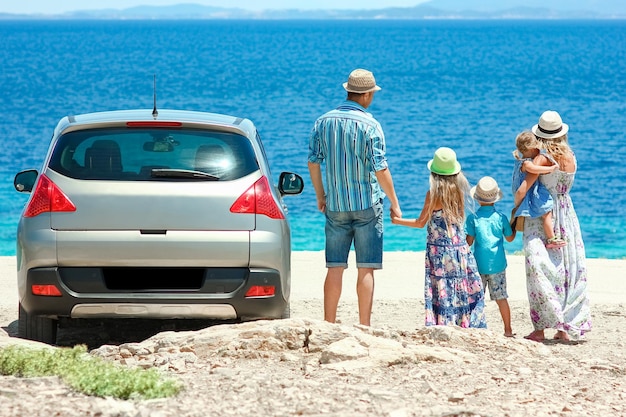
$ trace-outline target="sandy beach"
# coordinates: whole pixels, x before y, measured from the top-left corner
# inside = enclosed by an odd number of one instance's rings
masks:
[[[56,410],[51,404],[39,408],[38,403],[52,404],[71,395],[61,415],[76,417],[84,415],[161,417],[171,416],[234,415],[386,416],[393,417],[426,416],[564,416],[626,416],[626,260],[588,259],[588,290],[592,305],[593,329],[582,342],[559,343],[551,340],[539,344],[521,337],[533,331],[528,312],[523,256],[509,256],[507,274],[514,338],[502,337],[502,327],[496,303],[488,300],[486,307],[488,330],[448,328],[443,333],[423,326],[423,252],[389,252],[384,254],[384,269],[376,272],[376,287],[371,330],[365,332],[383,341],[384,358],[390,355],[390,344],[398,344],[400,350],[426,350],[419,360],[396,359],[371,364],[375,354],[373,344],[366,356],[324,365],[324,358],[340,345],[350,347],[342,356],[363,348],[363,329],[358,326],[355,285],[356,271],[353,256],[345,276],[337,326],[323,322],[323,284],[325,272],[323,252],[294,252],[292,256],[292,320],[286,320],[281,335],[304,323],[315,332],[331,339],[341,333],[348,337],[322,348],[321,353],[305,350],[275,350],[283,341],[275,340],[268,329],[258,329],[253,342],[236,332],[220,344],[236,345],[226,357],[219,349],[211,350],[202,357],[199,352],[208,350],[204,341],[211,330],[207,328],[184,337],[198,356],[193,363],[168,369],[183,380],[187,390],[175,399],[152,402],[125,402],[99,399],[76,394],[51,379],[0,377],[0,416],[47,416]],[[17,321],[17,301],[15,257],[0,257],[0,345],[21,342],[15,336]],[[170,332],[158,334],[138,345],[149,351],[156,342],[172,346],[177,336]],[[102,347],[110,359],[129,364],[120,355],[125,346]],[[200,390],[211,390],[216,395],[198,396]]]
[[[375,271],[375,288],[372,327],[402,330],[415,330],[423,327],[423,310],[424,252],[385,252],[382,270]],[[292,317],[323,320],[323,285],[325,276],[324,251],[299,251],[292,253],[292,282],[291,305]],[[626,261],[607,259],[587,259],[588,277],[588,291],[592,306],[598,315],[606,310],[618,311],[622,321],[626,315]],[[514,332],[520,337],[529,333],[533,330],[528,314],[524,264],[524,257],[510,254],[507,258],[507,285],[512,314]],[[9,325],[14,331],[17,323],[16,257],[0,257],[0,326],[10,334]],[[356,269],[353,251],[349,259],[349,268],[345,271],[343,290],[338,310],[338,322],[349,326],[358,324],[356,288]],[[488,316],[488,329],[499,332],[501,324],[496,304],[487,297],[486,308]],[[588,338],[592,340],[602,340],[603,319],[594,318],[593,329]]]
[[[375,272],[375,301],[402,300],[414,300],[423,301],[424,252],[385,252],[383,262],[383,269]],[[619,304],[626,303],[626,261],[607,259],[587,259],[588,277],[588,293],[593,304]],[[302,301],[323,299],[323,284],[326,270],[323,251],[298,251],[292,253],[292,300],[296,305]],[[16,258],[10,257],[0,257],[0,287],[2,291],[0,298],[3,326],[6,320],[11,318],[16,312],[5,315],[5,311],[17,310]],[[526,300],[526,290],[524,260],[522,256],[508,255],[507,281],[509,300],[513,302],[522,302]],[[349,260],[349,267],[344,274],[344,287],[342,295],[342,304],[349,304],[356,301],[356,271],[353,251]],[[421,308],[415,318],[415,323],[406,325],[413,326],[422,326],[422,313]],[[385,319],[376,315],[376,301],[373,316],[374,322]],[[351,323],[351,319],[348,315],[339,318],[347,323]],[[322,312],[316,313],[311,310],[311,317],[321,317]],[[408,321],[410,317],[403,316]]]
[[[424,260],[424,252],[384,252],[383,269],[375,272],[376,282],[375,299],[423,298]],[[589,296],[594,303],[619,303],[626,302],[626,261],[620,260],[587,258]],[[315,252],[292,252],[292,281],[293,291],[292,296],[296,299],[304,299],[312,297],[323,297],[322,286],[325,272],[323,251]],[[523,256],[507,255],[507,283],[510,300],[526,300],[526,282]],[[350,290],[350,284],[355,283],[356,271],[353,251],[351,253],[348,270],[344,273],[344,290],[343,299],[357,298],[355,292]]]
[[[424,252],[385,252],[383,262],[383,269],[375,272],[375,298],[372,319],[372,327],[390,325],[404,329],[414,329],[423,325]],[[587,259],[588,277],[588,292],[592,305],[615,305],[623,309],[626,304],[626,261],[606,259]],[[298,303],[323,298],[323,285],[325,273],[323,252],[294,252],[292,256],[292,296],[296,303],[292,310],[299,314],[321,317],[322,312],[299,311]],[[517,312],[526,315],[515,323],[517,335],[525,335],[533,330],[528,316],[525,272],[523,256],[511,255],[507,257],[507,286],[510,304],[517,307]],[[344,274],[344,283],[338,318],[342,322],[351,324],[358,323],[358,316],[355,309],[347,306],[356,306],[356,269],[352,252],[348,269]],[[398,317],[377,313],[381,306],[393,300],[407,306],[405,311],[398,311]],[[493,312],[497,311],[495,303],[489,301],[487,295],[487,308]],[[500,329],[498,320],[491,320],[488,324],[490,328]]]

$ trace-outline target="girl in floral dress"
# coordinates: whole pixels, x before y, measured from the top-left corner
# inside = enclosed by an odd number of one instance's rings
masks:
[[[462,327],[486,328],[484,309],[484,294],[481,280],[475,259],[467,244],[464,229],[466,195],[469,191],[469,183],[461,171],[461,167],[456,158],[456,154],[452,149],[443,147],[435,152],[434,157],[427,165],[430,171],[430,189],[426,194],[423,208],[418,219],[392,218],[392,223],[400,225],[421,228],[427,225],[428,232],[425,261],[425,326],[440,325],[456,325]]]
[[[589,302],[587,295],[587,275],[585,250],[579,223],[569,192],[573,184],[578,162],[567,141],[568,124],[562,123],[560,115],[552,110],[542,114],[538,124],[533,127],[532,132],[537,136],[546,152],[538,162],[545,166],[556,164],[559,168],[552,173],[540,175],[538,180],[544,184],[554,199],[554,230],[558,232],[567,243],[564,247],[551,249],[544,246],[545,234],[540,219],[525,219],[523,243],[526,268],[527,287],[531,319],[535,330],[525,337],[530,340],[541,341],[545,339],[545,329],[555,329],[554,339],[562,340],[579,339],[587,332],[591,330],[591,318]],[[537,175],[528,175],[515,194],[515,204],[521,201],[528,190],[537,179]]]

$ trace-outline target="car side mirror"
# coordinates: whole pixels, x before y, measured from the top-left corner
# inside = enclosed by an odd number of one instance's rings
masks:
[[[304,182],[301,176],[297,174],[289,172],[282,172],[279,178],[278,189],[281,195],[293,195],[300,194],[303,190],[304,186]]]
[[[27,170],[19,172],[15,177],[14,180],[14,185],[15,189],[19,192],[31,192],[37,179],[38,175],[37,170]]]

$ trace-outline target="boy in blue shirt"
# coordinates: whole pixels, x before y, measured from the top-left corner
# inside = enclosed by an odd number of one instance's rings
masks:
[[[510,309],[507,299],[506,280],[505,272],[507,264],[503,241],[505,239],[509,242],[514,241],[515,235],[506,216],[495,209],[494,204],[502,198],[502,192],[499,188],[497,182],[492,177],[486,176],[479,180],[478,184],[470,189],[470,195],[480,204],[480,208],[475,212],[468,215],[465,226],[467,243],[472,246],[485,291],[489,287],[490,298],[496,301],[504,324],[504,336],[513,337]]]

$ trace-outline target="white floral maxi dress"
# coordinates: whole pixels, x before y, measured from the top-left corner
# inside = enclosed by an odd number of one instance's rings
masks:
[[[553,222],[556,234],[567,240],[567,245],[561,248],[549,249],[545,247],[545,236],[541,218],[527,218],[524,225],[523,240],[526,267],[527,287],[531,318],[535,330],[553,329],[566,331],[573,340],[578,339],[591,329],[591,317],[589,303],[587,296],[587,275],[585,250],[579,223],[569,192],[573,184],[575,174],[557,170],[551,173],[542,175],[538,178],[548,189],[554,200]]]

